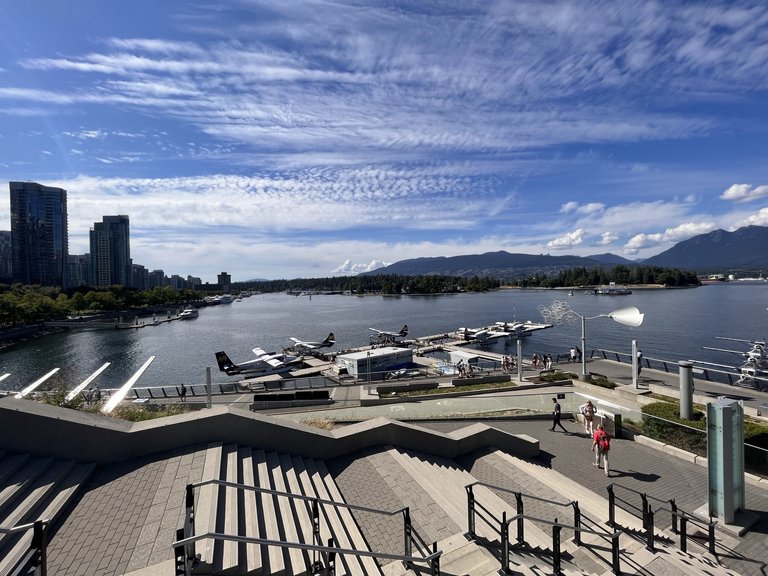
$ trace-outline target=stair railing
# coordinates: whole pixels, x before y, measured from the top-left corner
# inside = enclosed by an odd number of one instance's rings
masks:
[[[655,551],[655,512],[671,512],[671,532],[679,536],[679,549],[683,552],[687,552],[688,526],[689,522],[707,531],[707,545],[702,547],[706,548],[710,554],[716,555],[716,535],[715,530],[717,521],[711,519],[707,520],[678,508],[674,499],[662,500],[619,484],[612,483],[607,487],[609,508],[609,525],[616,528],[615,513],[617,501],[622,503],[630,509],[621,507],[628,512],[640,512],[647,550]],[[618,497],[615,491],[615,486],[641,497],[641,506],[637,507],[629,501]],[[651,505],[650,500],[663,504],[654,510]],[[694,543],[702,545],[695,539],[691,539]],[[667,503],[669,507],[664,506]]]
[[[195,544],[203,539],[227,540],[309,550],[324,557],[326,570],[336,554],[347,554],[377,558],[399,560],[409,567],[419,564],[427,564],[432,575],[439,576],[441,551],[437,550],[437,543],[433,542],[431,546],[418,534],[412,524],[408,507],[390,511],[383,510],[345,503],[220,480],[213,479],[187,485],[185,491],[185,514],[182,528],[176,530],[176,540],[172,545],[175,552],[177,576],[191,576],[193,568],[198,561]],[[284,497],[294,500],[304,501],[309,506],[312,519],[312,544],[296,543],[223,534],[212,532],[200,535],[195,533],[195,490],[206,485],[213,485]],[[403,515],[403,525],[404,554],[397,554],[340,548],[332,545],[332,540],[327,546],[323,546],[320,538],[320,520],[322,516],[319,512],[321,505],[388,516]],[[420,555],[413,556],[414,547]]]
[[[9,575],[14,576],[18,574],[27,574],[30,569],[33,569],[35,576],[47,576],[47,550],[48,532],[49,524],[48,520],[38,520],[31,523],[9,527],[0,526],[0,534],[17,534],[27,532],[31,529],[33,532],[32,540],[29,549],[17,564],[15,569]]]
[[[498,535],[501,545],[500,559],[502,572],[510,573],[510,525],[515,522],[516,528],[515,540],[519,546],[528,546],[525,540],[524,526],[525,520],[552,526],[552,549],[546,551],[552,554],[553,573],[558,576],[562,574],[562,561],[560,532],[564,528],[574,530],[574,544],[582,546],[582,534],[591,534],[611,541],[611,567],[614,574],[621,574],[620,559],[620,536],[623,530],[615,530],[608,533],[585,528],[581,524],[581,514],[577,501],[562,503],[480,482],[476,482],[465,487],[468,499],[468,536],[477,542],[476,523],[479,519]],[[496,516],[476,498],[473,487],[478,485],[510,493],[515,495],[518,513],[510,518],[507,517],[507,511],[503,511],[501,519]],[[574,525],[560,523],[556,517],[553,521],[523,514],[523,496],[561,506],[572,506],[574,510]]]

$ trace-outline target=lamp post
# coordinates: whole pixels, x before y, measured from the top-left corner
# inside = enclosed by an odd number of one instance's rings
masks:
[[[587,376],[586,365],[586,320],[590,320],[602,317],[608,317],[621,324],[632,327],[639,327],[642,323],[644,318],[644,314],[640,312],[637,307],[628,307],[613,311],[608,314],[600,314],[592,317],[588,317],[574,313],[581,318],[581,333],[582,359],[581,374],[583,379]]]

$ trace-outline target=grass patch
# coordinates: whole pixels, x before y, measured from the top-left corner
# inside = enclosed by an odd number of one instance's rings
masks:
[[[539,382],[558,382],[560,381],[577,379],[578,377],[575,373],[571,372],[556,372],[541,374],[537,377]]]
[[[189,411],[185,406],[171,404],[165,405],[156,404],[145,406],[119,406],[112,411],[111,416],[120,419],[133,422],[138,422],[182,414]]]

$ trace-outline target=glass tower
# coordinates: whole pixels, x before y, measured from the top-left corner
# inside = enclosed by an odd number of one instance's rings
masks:
[[[96,222],[90,233],[90,248],[92,275],[91,282],[93,286],[103,286],[120,285],[128,287],[133,286],[132,277],[132,263],[130,255],[130,242],[129,219],[128,215],[116,215],[114,216],[103,216],[102,222]]]
[[[67,287],[66,274],[68,247],[67,193],[64,189],[45,186],[32,182],[9,182],[10,191],[12,260],[13,276],[14,282],[31,285]]]

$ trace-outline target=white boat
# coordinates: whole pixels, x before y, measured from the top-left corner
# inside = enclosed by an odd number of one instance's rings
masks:
[[[199,315],[199,311],[191,306],[188,306],[179,313],[178,318],[181,320],[187,320],[197,318]]]

